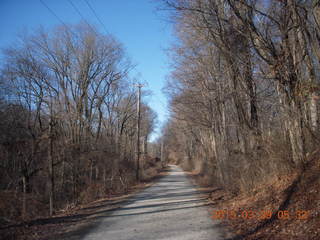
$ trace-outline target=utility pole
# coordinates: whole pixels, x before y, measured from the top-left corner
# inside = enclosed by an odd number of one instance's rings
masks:
[[[52,102],[50,102],[50,112],[49,131],[49,141],[48,154],[49,174],[49,212],[50,216],[53,216],[54,210],[54,174],[53,155],[53,117]]]
[[[164,136],[161,137],[160,153],[160,161],[163,168],[164,164],[164,158],[163,153],[164,155],[164,148],[163,150],[164,144],[164,138],[163,140]]]
[[[141,93],[141,89],[143,86],[142,84],[138,84],[136,85],[137,87],[137,144],[136,148],[137,154],[137,158],[136,162],[137,166],[136,173],[136,178],[138,182],[140,179],[140,107]]]

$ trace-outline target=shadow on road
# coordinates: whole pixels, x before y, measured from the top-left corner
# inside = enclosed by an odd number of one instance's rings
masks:
[[[170,175],[164,174],[156,179],[157,183],[141,192],[132,198],[120,200],[108,200],[102,201],[97,205],[84,208],[79,211],[79,213],[68,216],[38,219],[17,225],[8,226],[7,228],[21,226],[33,226],[51,224],[59,226],[60,224],[74,226],[67,232],[51,238],[53,239],[81,239],[98,227],[101,220],[107,219],[152,214],[175,211],[179,210],[204,207],[213,204],[206,201],[209,193],[213,190],[195,190],[188,181],[186,184],[186,179],[181,177],[181,173],[177,174],[171,170],[166,169],[164,172]],[[107,221],[107,225],[112,225],[114,221]],[[104,226],[106,224],[104,220]]]

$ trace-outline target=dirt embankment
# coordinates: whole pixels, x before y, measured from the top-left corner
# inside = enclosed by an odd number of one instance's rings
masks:
[[[222,223],[233,235],[229,240],[247,239],[250,240],[258,239],[287,240],[316,240],[320,239],[320,161],[319,151],[313,153],[309,158],[304,168],[291,174],[280,177],[276,177],[258,188],[252,190],[248,193],[235,196],[219,188],[215,188],[209,197],[212,204],[212,218]],[[203,185],[203,178],[193,172],[192,177],[198,184]]]

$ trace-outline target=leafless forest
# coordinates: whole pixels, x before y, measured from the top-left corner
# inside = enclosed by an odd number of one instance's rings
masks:
[[[133,81],[129,79],[128,74],[133,67],[120,43],[112,35],[101,35],[88,24],[64,25],[51,30],[41,29],[31,34],[25,34],[5,50],[1,72],[0,131],[1,164],[0,162],[1,215],[4,222],[19,218],[26,219],[43,215],[51,215],[63,208],[73,207],[80,203],[91,201],[111,193],[125,192],[129,186],[136,182],[135,158],[136,154],[137,91]],[[156,114],[143,100],[144,92],[142,92],[140,134],[141,140],[141,152],[146,154],[148,139],[156,123]]]
[[[198,171],[208,183],[217,185],[233,194],[248,193],[256,187],[272,178],[307,169],[308,158],[320,148],[320,2],[315,0],[162,0],[157,2],[161,11],[166,11],[171,16],[167,20],[174,26],[175,42],[169,49],[172,70],[164,89],[169,100],[170,116],[157,140],[150,142],[150,136],[156,127],[157,117],[147,102],[148,92],[142,89],[141,104],[136,83],[129,75],[134,66],[120,42],[110,34],[103,35],[88,24],[69,25],[63,24],[53,29],[42,29],[21,35],[12,45],[4,50],[0,70],[0,223],[9,224],[14,220],[24,221],[41,216],[52,216],[60,211],[113,194],[124,193],[154,168],[168,162],[182,166],[186,170]],[[141,121],[138,120],[137,105],[140,106]],[[140,155],[140,171],[137,159]]]
[[[293,170],[303,168],[308,155],[319,147],[319,118],[320,50],[319,46],[320,32],[320,10],[319,1],[272,0],[268,1],[246,0],[172,0],[163,2],[163,8],[171,13],[171,17],[179,43],[172,47],[173,70],[165,90],[170,99],[171,118],[164,130],[163,139],[168,156],[189,169],[198,169],[213,182],[217,182],[234,193],[247,192],[271,177],[284,175]]]

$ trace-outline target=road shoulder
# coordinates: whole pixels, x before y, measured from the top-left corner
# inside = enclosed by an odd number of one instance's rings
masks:
[[[10,226],[0,230],[0,239],[13,240],[21,239],[30,240],[71,239],[70,236],[79,236],[85,233],[97,225],[98,216],[102,214],[110,213],[128,203],[129,199],[144,190],[150,187],[162,177],[168,174],[166,167],[157,174],[157,175],[130,188],[127,193],[117,196],[100,199],[77,207],[67,211],[61,212],[53,217],[51,218],[44,218],[36,219],[23,223]]]

